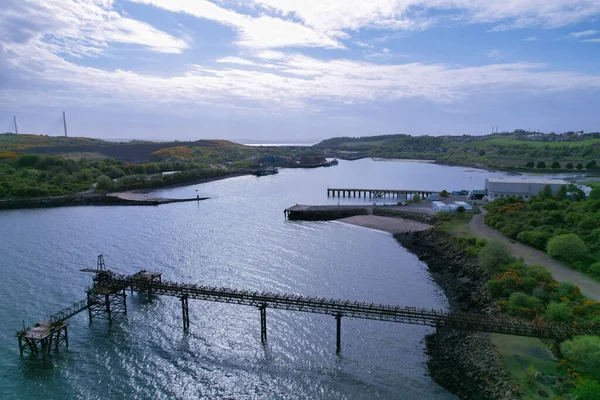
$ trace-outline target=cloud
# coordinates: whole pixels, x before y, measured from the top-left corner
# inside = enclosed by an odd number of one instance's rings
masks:
[[[528,41],[536,41],[540,40],[537,36],[533,36],[531,37],[526,38],[523,40]]]
[[[302,21],[306,25],[322,31],[349,30],[354,31],[366,27],[381,29],[414,30],[424,29],[430,26],[444,22],[469,24],[476,23],[498,24],[492,30],[503,30],[539,26],[550,28],[560,27],[587,20],[600,14],[600,0],[518,0],[500,1],[478,0],[384,0],[374,1],[352,0],[339,1],[335,0],[303,0],[299,1],[281,0],[254,0],[256,4],[285,18],[293,17]]]
[[[590,36],[592,36],[598,33],[600,31],[594,30],[585,30],[587,31],[573,32],[567,35],[568,38],[580,38]]]
[[[248,47],[261,49],[266,48],[291,47],[297,46],[308,47],[343,48],[344,46],[335,38],[343,35],[339,32],[324,33],[298,23],[265,15],[257,17],[238,13],[232,10],[226,9],[206,0],[129,0],[133,2],[149,5],[173,12],[188,14],[198,18],[215,21],[231,27],[237,31],[239,37],[237,44]]]
[[[50,0],[42,2],[31,0],[6,0],[8,4],[3,4],[3,11],[0,16],[0,46],[5,47],[15,43],[41,42],[46,44],[53,52],[75,57],[103,54],[108,49],[110,43],[117,43],[138,45],[155,52],[166,53],[180,53],[189,46],[186,41],[156,29],[149,24],[122,16],[113,10],[113,0],[88,0],[72,1]]]
[[[594,39],[590,39],[582,40],[582,42],[596,43],[600,43],[600,38],[596,38]]]
[[[12,104],[58,104],[68,102],[96,107],[102,104],[126,104],[143,108],[159,108],[169,104],[191,109],[205,105],[226,107],[241,106],[263,110],[310,110],[328,105],[367,104],[411,98],[443,103],[459,102],[473,93],[482,92],[499,94],[508,91],[543,93],[574,90],[600,90],[600,76],[546,70],[545,64],[519,63],[494,64],[475,67],[459,67],[440,64],[406,63],[382,65],[345,59],[321,60],[298,53],[288,53],[265,51],[254,57],[226,57],[217,59],[217,65],[227,65],[227,69],[200,65],[188,65],[184,73],[167,76],[137,73],[120,69],[110,71],[78,65],[63,58],[39,44],[33,51],[8,54],[11,58],[10,69],[19,72],[22,79],[36,82],[35,88],[0,92],[0,100]]]
[[[487,56],[492,59],[496,60],[500,60],[503,58],[502,55],[501,51],[497,49],[492,49],[487,52]]]

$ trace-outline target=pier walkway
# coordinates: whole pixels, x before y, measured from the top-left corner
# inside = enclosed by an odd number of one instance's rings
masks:
[[[336,318],[336,352],[341,350],[341,317],[375,320],[435,327],[436,331],[440,329],[449,329],[486,332],[560,340],[571,338],[578,335],[600,335],[600,324],[553,324],[537,317],[533,323],[485,314],[465,313],[421,308],[302,296],[268,292],[262,292],[175,282],[162,281],[161,273],[154,273],[143,270],[131,275],[117,274],[104,268],[103,258],[99,256],[98,269],[82,270],[96,273],[93,286],[87,292],[88,297],[51,316],[49,321],[43,321],[33,326],[17,332],[20,353],[47,354],[53,346],[58,350],[58,345],[65,342],[68,347],[67,320],[78,313],[87,310],[90,322],[95,318],[107,318],[110,324],[117,315],[127,313],[126,296],[126,289],[151,296],[160,295],[177,297],[181,300],[183,328],[188,331],[190,324],[188,299],[228,303],[256,307],[260,310],[261,330],[261,341],[265,344],[267,337],[266,308],[330,315]]]
[[[421,198],[425,198],[431,194],[439,194],[440,192],[429,190],[400,190],[378,189],[345,188],[327,188],[327,197],[359,197],[367,198],[365,197],[374,198],[391,197],[395,198],[402,197],[409,199],[418,194]]]

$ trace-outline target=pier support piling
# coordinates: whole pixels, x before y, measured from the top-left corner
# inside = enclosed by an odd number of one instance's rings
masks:
[[[437,358],[439,357],[440,337],[441,330],[439,321],[437,321],[436,324],[435,343],[435,357]]]
[[[188,296],[186,295],[180,298],[180,299],[182,306],[182,313],[183,327],[184,331],[188,331],[190,326],[189,313]]]
[[[266,313],[266,304],[264,304],[259,307],[260,312],[261,324],[261,342],[263,345],[266,344],[267,338],[267,334]]]
[[[22,330],[17,334],[19,345],[19,353],[22,358],[26,354],[34,355],[41,354],[43,359],[53,350],[58,353],[59,347],[63,342],[68,348],[68,337],[67,328],[68,324],[62,321],[54,323],[50,321],[41,321],[33,326]]]
[[[335,315],[336,321],[336,353],[339,354],[341,350],[341,319],[342,315],[343,314],[339,313]]]
[[[110,325],[117,315],[121,313],[126,314],[127,313],[126,304],[126,294],[124,289],[119,289],[117,292],[104,288],[99,287],[88,290],[88,309],[89,321],[91,325],[93,318],[103,318],[108,319]]]

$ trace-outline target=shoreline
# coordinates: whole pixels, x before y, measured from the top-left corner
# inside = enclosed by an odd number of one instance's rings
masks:
[[[425,337],[428,371],[433,380],[445,389],[461,398],[494,399],[522,399],[518,389],[505,368],[491,340],[491,334],[480,332],[466,332],[447,329],[439,330],[439,339],[434,333]],[[442,290],[448,300],[450,311],[494,313],[494,309],[488,295],[486,286],[487,276],[482,270],[475,258],[469,257],[452,242],[452,238],[445,234],[433,230],[393,234],[398,243],[425,263],[432,279]]]
[[[351,225],[362,227],[392,234],[397,233],[420,231],[431,229],[432,225],[408,219],[374,215],[358,215],[340,219],[336,221]]]
[[[111,193],[98,193],[91,191],[82,192],[75,194],[60,196],[37,198],[14,199],[0,200],[0,210],[12,210],[42,208],[69,207],[76,206],[155,206],[180,202],[187,202],[205,200],[210,199],[207,197],[178,199],[174,198],[165,198],[148,195],[159,190],[205,183],[241,176],[252,175],[251,173],[236,173],[227,175],[200,179],[192,181],[177,183],[170,185],[152,188],[135,189]]]

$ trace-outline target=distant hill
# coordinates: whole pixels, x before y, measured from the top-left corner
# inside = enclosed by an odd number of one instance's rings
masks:
[[[183,142],[178,141],[168,142],[158,142],[134,141],[126,143],[110,142],[99,139],[76,137],[52,137],[40,135],[18,134],[0,134],[0,149],[17,152],[43,155],[77,153],[92,153],[116,159],[124,162],[141,163],[154,160],[152,154],[160,150],[177,147],[200,147],[224,149],[229,148],[239,148],[245,146],[225,140],[203,140]]]

